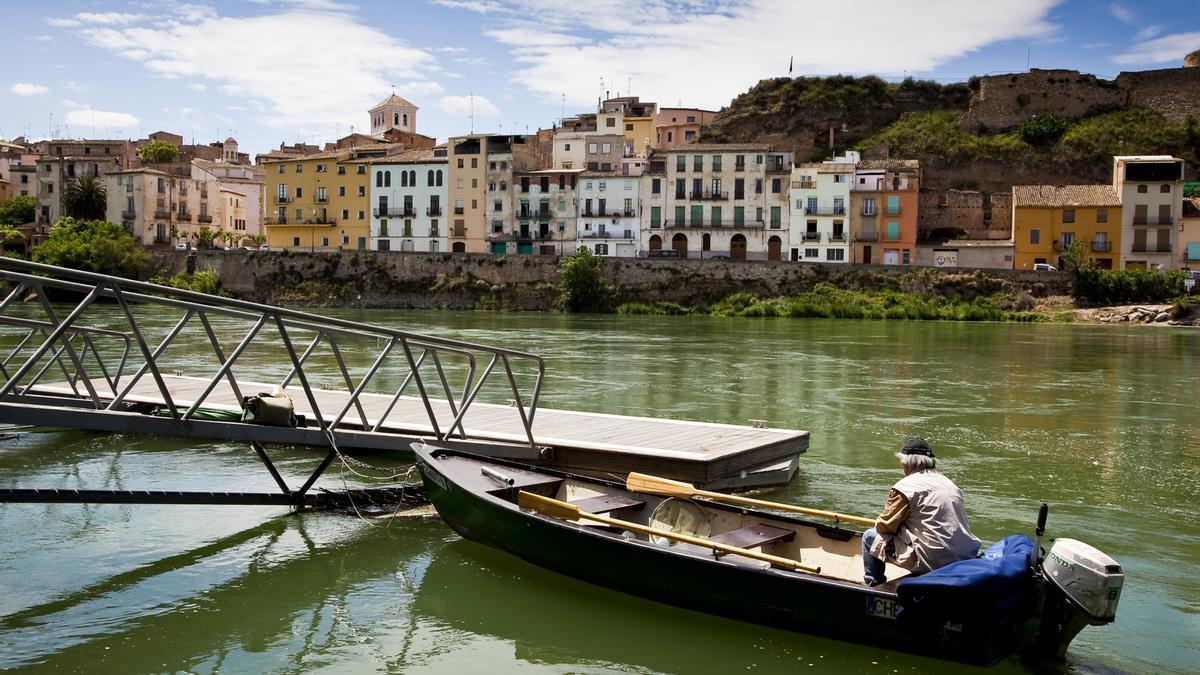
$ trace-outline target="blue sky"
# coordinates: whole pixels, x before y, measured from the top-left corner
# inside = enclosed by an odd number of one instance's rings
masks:
[[[139,137],[162,128],[203,143],[235,135],[245,151],[260,152],[286,141],[322,142],[367,126],[366,109],[395,89],[420,107],[417,130],[441,139],[472,129],[477,131],[524,132],[551,125],[562,114],[592,110],[599,96],[631,93],[661,104],[718,108],[762,78],[785,75],[793,57],[796,75],[840,73],[951,79],[1034,67],[1076,69],[1110,77],[1121,71],[1178,66],[1184,54],[1200,47],[1200,0],[1085,2],[1070,0],[1005,0],[999,4],[960,0],[826,2],[805,0],[590,0],[578,3],[559,0],[224,0],[211,2],[52,0],[4,3],[8,65],[0,79],[0,137]]]

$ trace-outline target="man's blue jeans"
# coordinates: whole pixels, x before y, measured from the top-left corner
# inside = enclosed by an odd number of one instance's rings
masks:
[[[862,536],[862,555],[864,566],[864,583],[869,586],[881,584],[886,582],[885,561],[872,556],[870,550],[880,535],[872,528],[865,531]]]

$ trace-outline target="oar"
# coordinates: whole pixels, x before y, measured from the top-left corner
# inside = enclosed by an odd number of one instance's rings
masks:
[[[763,508],[793,512],[840,521],[871,526],[875,521],[861,517],[738,496],[697,489],[689,483],[632,472],[627,477],[627,489],[632,492],[662,495],[685,498],[700,497],[712,500],[729,502]]]
[[[623,529],[661,537],[759,560],[768,562],[777,566],[819,574],[821,568],[804,564],[796,560],[753,551],[703,538],[643,525],[601,515],[585,513],[576,505],[521,490],[518,494],[518,505],[557,518],[574,521],[582,518],[614,526]]]

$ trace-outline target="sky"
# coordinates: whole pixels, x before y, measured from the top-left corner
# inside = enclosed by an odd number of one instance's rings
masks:
[[[367,109],[393,91],[418,105],[417,131],[440,139],[467,132],[524,133],[551,126],[564,115],[594,111],[599,97],[631,94],[660,104],[718,109],[763,78],[793,75],[862,74],[958,81],[979,74],[1023,71],[1027,68],[1068,68],[1110,77],[1121,71],[1180,66],[1185,54],[1200,47],[1200,0],[1089,2],[1073,0],[950,0],[829,2],[825,0],[419,0],[232,0],[196,1],[0,0],[6,27],[7,67],[0,71],[0,138],[141,138],[157,130],[171,131],[199,144],[236,137],[243,152],[260,153],[285,142],[323,143],[353,131],[370,131]]]

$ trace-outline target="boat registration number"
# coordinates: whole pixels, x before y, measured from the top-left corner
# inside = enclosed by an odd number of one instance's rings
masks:
[[[874,596],[868,596],[866,611],[867,615],[872,617],[895,620],[898,608],[896,600],[889,598]]]

